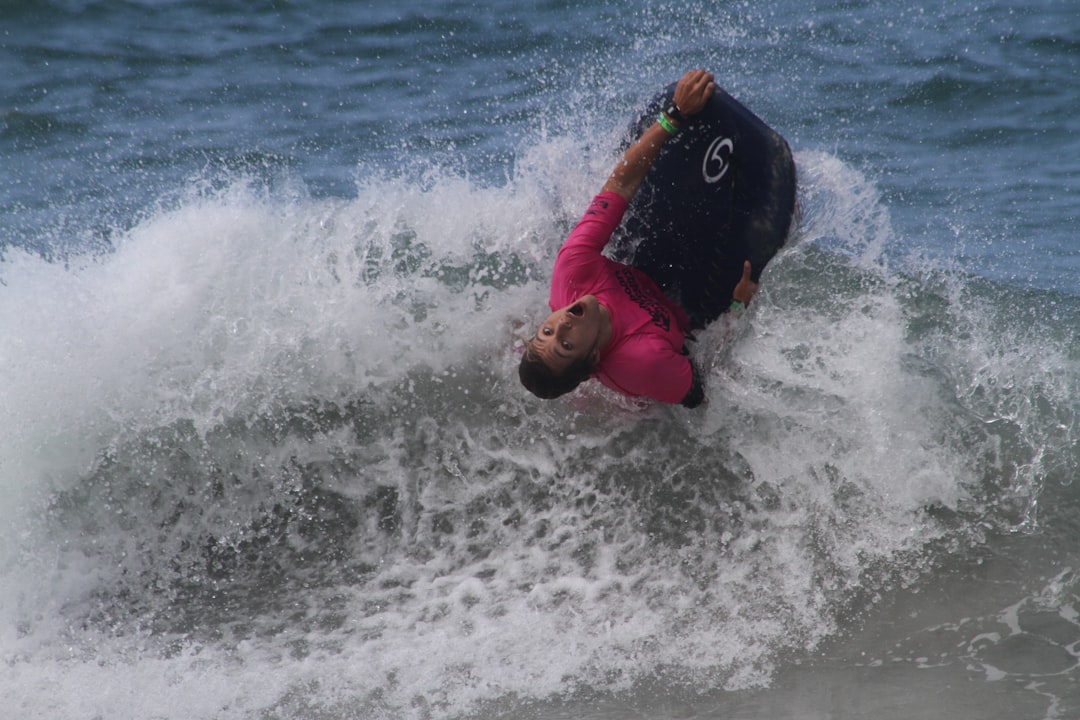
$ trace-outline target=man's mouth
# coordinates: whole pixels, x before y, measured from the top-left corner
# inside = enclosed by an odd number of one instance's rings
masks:
[[[579,303],[575,303],[568,308],[568,313],[575,317],[583,317],[584,313],[584,308],[583,304]]]

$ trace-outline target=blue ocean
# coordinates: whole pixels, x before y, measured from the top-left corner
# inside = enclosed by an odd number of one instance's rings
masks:
[[[825,720],[1074,720],[1080,717],[1080,244],[1080,15],[1073,0],[671,2],[667,0],[401,0],[395,3],[262,0],[7,0],[0,3],[0,694],[4,716],[21,720]],[[657,91],[698,66],[789,141],[799,173],[799,219],[738,326],[701,332],[693,353],[706,374],[708,404],[697,410],[626,400],[595,384],[554,402],[537,401],[518,383],[520,347],[543,317],[554,254],[616,161],[629,124]]]

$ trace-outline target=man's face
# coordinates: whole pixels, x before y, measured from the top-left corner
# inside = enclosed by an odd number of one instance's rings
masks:
[[[602,323],[601,309],[595,296],[587,295],[554,312],[545,319],[530,342],[533,350],[552,371],[559,373],[576,360],[588,357],[597,351]]]

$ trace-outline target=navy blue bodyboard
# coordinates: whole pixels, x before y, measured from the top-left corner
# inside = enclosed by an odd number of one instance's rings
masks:
[[[796,196],[796,171],[791,151],[785,139],[719,86],[702,112],[686,120],[679,134],[668,141],[634,199],[627,214],[620,245],[631,254],[623,258],[646,273],[687,310],[696,326],[701,327],[728,309],[745,260],[752,262],[752,278],[756,283],[766,265],[785,244],[793,219]],[[653,98],[631,129],[631,142],[647,129],[673,97],[675,83]]]

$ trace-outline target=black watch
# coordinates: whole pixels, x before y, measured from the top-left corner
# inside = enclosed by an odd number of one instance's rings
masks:
[[[673,100],[667,107],[664,112],[669,118],[677,123],[684,123],[687,119],[679,109]]]

